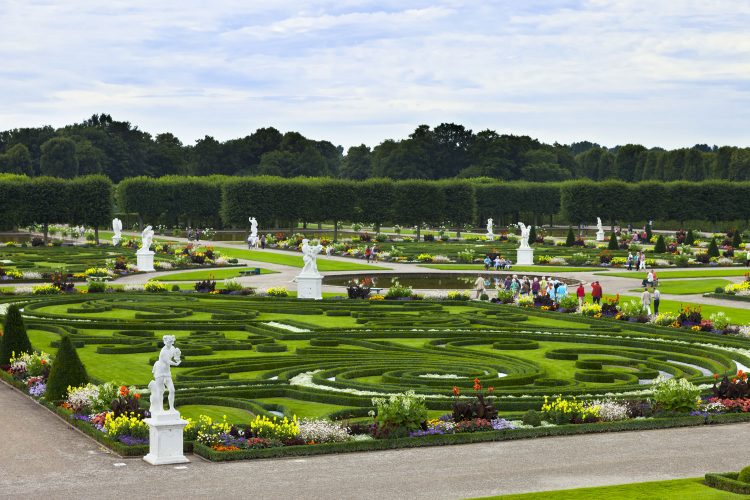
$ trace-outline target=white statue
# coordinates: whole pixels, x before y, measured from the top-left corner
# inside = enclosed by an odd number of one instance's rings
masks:
[[[490,218],[487,220],[487,224],[486,226],[487,230],[487,234],[486,236],[491,239],[494,238],[493,229],[493,220],[494,219]]]
[[[152,226],[148,225],[142,232],[142,243],[141,248],[137,251],[144,253],[149,252],[151,244],[153,239],[154,233]]]
[[[259,245],[259,240],[257,232],[258,228],[258,224],[256,218],[250,216],[249,221],[251,225],[251,232],[249,236],[247,241],[249,246],[257,248]]]
[[[152,371],[154,378],[149,384],[149,388],[151,392],[150,403],[150,412],[152,416],[156,414],[164,412],[163,405],[163,399],[165,388],[169,391],[168,397],[169,409],[170,412],[175,412],[174,401],[174,394],[175,390],[171,375],[170,366],[178,366],[181,362],[181,350],[175,347],[174,348],[175,336],[169,335],[163,336],[164,347],[161,349],[158,360],[154,364]]]
[[[603,227],[602,222],[600,217],[597,217],[597,230],[599,231],[603,231]]]
[[[530,248],[529,243],[529,238],[531,226],[526,226],[523,222],[519,222],[518,225],[521,231],[520,240],[520,244],[519,248]]]
[[[323,247],[319,244],[315,246],[310,245],[308,239],[302,239],[302,249],[304,266],[300,275],[306,275],[319,276],[316,262],[318,254],[322,251]]]
[[[112,219],[112,226],[114,233],[112,240],[113,245],[118,245],[120,242],[122,237],[121,233],[122,229],[122,221],[118,218]]]

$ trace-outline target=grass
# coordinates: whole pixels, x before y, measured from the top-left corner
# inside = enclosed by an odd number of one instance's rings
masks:
[[[714,291],[718,287],[722,288],[732,282],[722,279],[700,279],[696,280],[673,280],[664,282],[660,282],[658,288],[665,294],[683,295],[694,294],[700,294]],[[642,288],[630,290],[635,292],[642,291]]]
[[[226,416],[227,421],[233,424],[247,424],[254,418],[254,414],[238,408],[223,406],[201,405],[186,405],[176,407],[180,413],[182,418],[188,418],[197,421],[201,415],[205,415],[216,421],[221,421]]]
[[[623,485],[573,489],[533,493],[494,496],[483,499],[522,500],[540,499],[555,500],[598,500],[602,499],[613,500],[679,499],[684,500],[698,499],[703,500],[736,499],[747,498],[744,496],[712,488],[703,484],[702,478],[684,479],[627,484]]]
[[[701,269],[691,270],[683,270],[667,271],[657,270],[657,276],[660,281],[664,279],[697,278],[723,277],[738,276],[743,276],[750,272],[750,268],[731,268],[726,268]],[[626,272],[606,272],[607,276],[643,279],[647,273],[646,271],[634,271]]]
[[[290,253],[288,255],[272,252],[234,248],[221,247],[217,249],[220,254],[229,258],[236,258],[259,262],[264,262],[300,268],[304,267],[301,254]],[[345,271],[368,270],[387,270],[391,268],[370,265],[353,262],[349,262],[327,259],[324,257],[318,257],[317,264],[319,271]]]
[[[676,313],[686,306],[700,306],[704,317],[708,317],[711,313],[724,312],[731,320],[732,324],[750,324],[750,308],[736,308],[721,306],[698,304],[690,302],[677,301],[662,299],[660,302],[660,312],[671,312]],[[640,297],[632,296],[621,296],[621,300],[640,300]]]
[[[509,270],[499,272],[524,272],[547,273],[582,272],[589,272],[598,268],[584,267],[545,266],[541,265],[533,266],[514,266]],[[419,267],[443,270],[473,270],[485,272],[483,264],[420,264]]]
[[[213,269],[194,271],[189,271],[160,276],[152,279],[159,281],[199,281],[208,279],[219,280],[235,278],[242,276],[241,272],[246,271],[251,271],[255,269],[251,267],[232,267],[234,268]],[[276,271],[261,268],[261,274],[267,274],[276,273]]]

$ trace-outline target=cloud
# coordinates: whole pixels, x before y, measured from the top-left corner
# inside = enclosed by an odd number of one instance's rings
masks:
[[[750,16],[750,4],[724,1],[655,0],[647,4],[633,0],[431,1],[252,1],[228,0],[175,2],[119,1],[97,4],[76,0],[65,2],[8,0],[0,14],[0,57],[1,61],[0,129],[47,124],[61,126],[103,111],[153,133],[172,131],[187,143],[208,134],[226,140],[269,125],[347,146],[407,136],[419,123],[459,122],[475,130],[489,128],[507,133],[528,134],[549,142],[587,139],[611,145],[632,142],[673,147],[701,142],[746,145],[750,79],[750,41],[745,32]]]

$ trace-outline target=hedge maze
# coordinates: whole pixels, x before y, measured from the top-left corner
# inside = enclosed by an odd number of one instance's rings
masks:
[[[676,332],[640,324],[625,324],[482,303],[411,301],[337,301],[305,302],[289,299],[183,294],[119,294],[103,296],[56,296],[23,298],[23,312],[35,349],[54,349],[62,333],[70,334],[89,373],[101,381],[146,385],[164,333],[174,334],[185,361],[174,370],[179,404],[230,406],[261,414],[272,411],[303,416],[306,411],[342,418],[367,416],[373,396],[412,390],[427,396],[428,408],[440,413],[450,410],[453,386],[470,396],[474,378],[493,388],[502,414],[539,408],[544,397],[559,394],[588,398],[619,397],[643,397],[647,382],[660,375],[683,376],[698,384],[713,383],[712,373],[730,374],[750,363],[750,353],[741,339],[696,333]]]

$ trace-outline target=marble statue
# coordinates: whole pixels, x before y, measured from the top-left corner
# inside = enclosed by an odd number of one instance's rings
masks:
[[[523,222],[519,222],[518,225],[521,231],[520,240],[520,244],[519,248],[530,248],[529,243],[529,237],[531,226],[526,226]]]
[[[155,363],[152,370],[154,378],[148,385],[151,392],[150,403],[150,412],[152,416],[156,414],[164,412],[163,405],[163,399],[165,388],[169,391],[168,397],[169,409],[170,412],[175,412],[174,401],[174,394],[175,390],[171,375],[170,366],[178,366],[181,362],[181,351],[174,346],[175,337],[171,335],[165,335],[163,338],[164,346],[161,350],[158,359]]]
[[[118,245],[120,242],[122,237],[121,233],[122,229],[122,221],[118,218],[112,219],[112,226],[114,233],[112,240],[113,245]]]
[[[597,230],[599,231],[603,231],[603,227],[602,222],[600,217],[597,217]]]
[[[317,255],[322,251],[323,247],[319,244],[314,246],[310,245],[308,239],[302,239],[302,248],[304,267],[299,275],[320,276],[317,268]]]
[[[249,217],[249,221],[251,225],[251,232],[249,236],[247,241],[249,246],[257,248],[259,245],[259,240],[257,232],[258,228],[258,224],[255,217]]]
[[[487,232],[486,236],[490,239],[494,239],[493,228],[493,220],[494,219],[490,218],[487,220],[487,224],[486,226]]]
[[[152,226],[148,225],[142,232],[142,244],[138,251],[144,253],[149,252],[153,240],[154,232]]]

